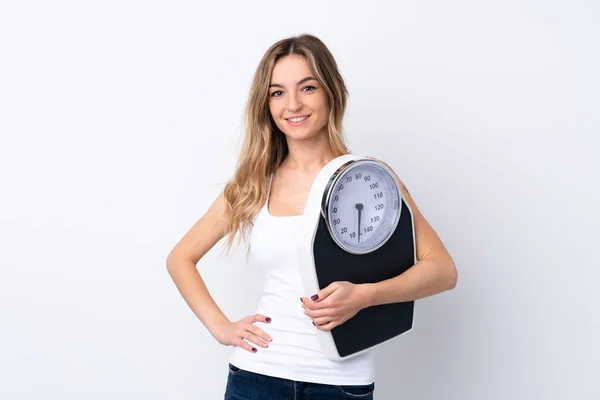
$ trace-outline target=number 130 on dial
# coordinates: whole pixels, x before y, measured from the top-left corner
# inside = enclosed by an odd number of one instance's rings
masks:
[[[344,250],[354,254],[363,254],[371,252],[381,247],[391,236],[395,230],[399,220],[401,199],[399,185],[392,171],[379,161],[373,160],[352,161],[342,167],[331,179],[324,194],[322,212],[325,219],[330,233],[335,242]]]

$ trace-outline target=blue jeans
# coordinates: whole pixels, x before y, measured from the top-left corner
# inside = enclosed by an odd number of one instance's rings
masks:
[[[367,385],[332,385],[294,381],[255,373],[241,369],[229,363],[229,373],[224,400],[231,400],[346,400],[350,399],[373,400],[374,383]]]

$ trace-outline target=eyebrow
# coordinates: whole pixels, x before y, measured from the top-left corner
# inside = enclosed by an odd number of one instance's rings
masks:
[[[316,81],[317,79],[311,76],[304,78],[298,82],[297,81],[297,85],[301,85],[301,84],[310,80],[314,80]],[[274,83],[269,85],[269,88],[274,87],[284,88],[284,85]]]

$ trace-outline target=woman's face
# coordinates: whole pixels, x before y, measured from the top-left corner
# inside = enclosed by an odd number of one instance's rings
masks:
[[[272,117],[278,128],[290,138],[298,140],[308,139],[327,132],[326,127],[328,120],[327,94],[313,74],[305,58],[298,55],[292,55],[281,58],[274,67],[271,77],[269,91],[269,106]]]

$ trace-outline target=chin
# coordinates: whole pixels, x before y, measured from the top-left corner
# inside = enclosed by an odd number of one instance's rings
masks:
[[[287,132],[280,129],[288,138],[296,140],[306,140],[315,138],[322,134],[322,135],[326,135],[326,131],[322,129],[317,131],[311,129],[303,130],[291,130],[287,129]]]
[[[299,141],[312,139],[318,136],[318,134],[312,133],[303,134],[294,132],[296,133],[289,133],[291,134],[286,133],[286,136],[290,139],[296,140]]]

